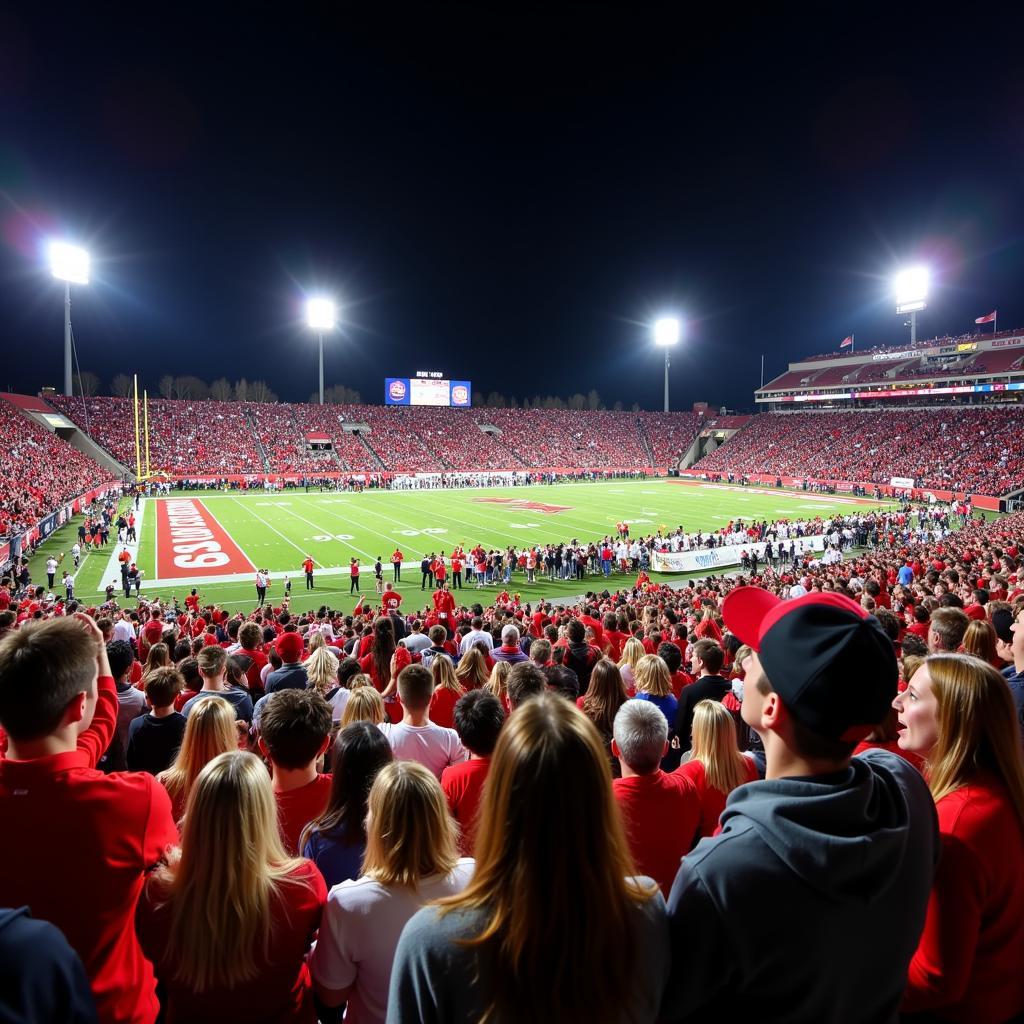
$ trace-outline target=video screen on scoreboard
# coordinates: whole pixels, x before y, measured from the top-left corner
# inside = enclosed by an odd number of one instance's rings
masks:
[[[471,407],[471,382],[419,377],[415,378],[385,378],[385,405],[440,406]]]

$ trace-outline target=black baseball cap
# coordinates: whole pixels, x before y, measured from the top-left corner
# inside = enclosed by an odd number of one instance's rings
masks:
[[[897,692],[898,667],[893,645],[874,617],[854,602],[836,593],[813,593],[785,602],[762,588],[747,586],[732,590],[723,603],[722,616],[730,631],[757,652],[770,684],[796,720],[818,736],[848,742],[860,741],[884,719]]]
[[[1015,617],[1012,609],[999,608],[991,613],[991,622],[998,638],[1007,644],[1011,644],[1013,640],[1013,634],[1011,630]]]

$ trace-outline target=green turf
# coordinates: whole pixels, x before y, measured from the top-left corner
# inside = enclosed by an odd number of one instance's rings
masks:
[[[392,579],[389,557],[397,544],[414,566],[406,564],[400,589],[406,596],[404,611],[421,606],[419,560],[424,554],[482,543],[487,549],[576,539],[587,543],[612,532],[617,521],[630,520],[634,536],[681,526],[687,531],[719,529],[736,516],[746,519],[808,518],[870,507],[876,503],[851,504],[849,498],[712,486],[685,486],[665,480],[615,481],[527,487],[404,492],[368,491],[359,494],[294,490],[279,493],[191,492],[171,497],[198,497],[255,565],[292,574],[292,607],[301,610],[326,603],[349,610],[352,606],[348,575],[325,575],[319,569],[347,566],[352,555],[362,559],[362,591],[374,596],[372,564],[378,554],[385,563],[385,580]],[[528,587],[523,573],[515,572],[510,590],[526,599],[568,597],[605,585],[603,577],[589,576],[583,581],[543,581]],[[89,602],[98,599],[104,585],[117,576],[109,570],[110,548],[87,555],[77,578],[77,598]],[[196,583],[203,600],[246,609],[254,604],[253,574],[247,572],[235,582]],[[143,517],[138,560],[147,582],[155,580],[155,502],[165,499],[151,499]],[[44,563],[51,551],[67,551],[75,541],[78,519],[53,534],[29,563],[34,580],[45,582]],[[482,502],[480,498],[506,498],[565,506],[564,512],[545,512]],[[142,595],[184,598],[193,583],[146,585]],[[308,552],[319,566],[315,591],[307,593],[300,565]],[[499,591],[500,587],[478,592],[472,585],[464,589],[466,604]],[[267,596],[277,603],[282,595],[282,581],[274,579]],[[612,577],[617,585],[633,580],[632,575]]]

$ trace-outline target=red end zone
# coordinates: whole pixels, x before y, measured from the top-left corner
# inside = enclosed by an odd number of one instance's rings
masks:
[[[162,580],[183,579],[254,571],[255,567],[228,535],[200,500],[175,498],[155,502],[157,511],[157,579]]]

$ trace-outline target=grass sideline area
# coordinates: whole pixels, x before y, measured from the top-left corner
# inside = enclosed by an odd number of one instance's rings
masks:
[[[361,559],[361,593],[375,598],[372,568],[377,554],[385,561],[385,581],[393,579],[389,556],[398,546],[407,559],[398,588],[404,595],[403,612],[415,610],[430,598],[420,588],[419,560],[426,554],[448,552],[459,543],[467,550],[479,543],[490,549],[573,540],[590,543],[614,532],[617,521],[629,521],[633,537],[682,526],[686,532],[718,530],[732,520],[795,519],[890,507],[889,503],[837,495],[724,485],[660,478],[542,486],[416,491],[367,491],[356,493],[296,489],[279,492],[188,491],[143,501],[136,561],[146,574],[141,596],[183,599],[195,585],[203,601],[244,611],[256,606],[252,564],[274,573],[267,601],[278,605],[283,595],[283,573],[290,575],[293,610],[302,611],[325,604],[350,612],[357,599],[349,594],[349,559]],[[160,555],[158,523],[166,534],[167,502],[190,502],[225,535],[241,556],[207,579],[180,568],[181,579],[160,578],[169,561]],[[106,548],[86,553],[76,579],[76,598],[87,604],[101,601],[106,583],[121,583],[114,560],[119,549],[113,538]],[[602,577],[589,575],[582,581],[547,581],[528,587],[525,574],[516,571],[509,590],[527,600],[569,598],[607,585]],[[45,583],[45,560],[66,553],[57,575],[70,566],[69,550],[76,539],[79,516],[52,534],[29,560],[33,582]],[[477,590],[473,584],[455,597],[459,603],[489,602],[502,586]],[[307,592],[301,564],[308,553],[316,562],[315,590]],[[633,575],[612,574],[611,587],[632,583]],[[681,580],[684,574],[651,574],[653,580]]]

